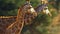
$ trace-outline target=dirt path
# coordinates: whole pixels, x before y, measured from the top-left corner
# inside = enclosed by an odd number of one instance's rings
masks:
[[[53,18],[52,23],[49,27],[49,34],[60,34],[60,14],[57,15],[57,16]]]

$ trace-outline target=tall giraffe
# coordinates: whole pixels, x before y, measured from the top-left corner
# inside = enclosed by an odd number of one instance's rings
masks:
[[[12,32],[15,34],[20,34],[23,28],[24,24],[25,22],[25,24],[29,24],[31,18],[34,18],[34,16],[38,15],[36,14],[34,9],[32,7],[29,0],[27,0],[27,1],[23,6],[18,9],[18,12],[16,22],[12,23],[11,25],[7,27],[7,30],[11,29],[12,30],[16,30]],[[7,33],[9,34],[9,32]],[[31,15],[32,15],[32,16],[31,17]],[[10,32],[10,34],[11,34],[11,33]]]
[[[38,5],[35,9],[37,13],[41,12],[50,16],[52,16],[52,15],[49,10],[47,4],[48,6],[48,0],[41,0],[41,5]]]

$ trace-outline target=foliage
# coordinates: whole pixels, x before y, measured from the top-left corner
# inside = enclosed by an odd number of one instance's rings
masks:
[[[45,14],[39,14],[36,18],[34,22],[36,21],[36,22],[44,25],[45,26],[49,25],[49,24],[51,21],[51,17]]]
[[[48,34],[48,30],[46,26],[45,27],[41,25],[39,26],[36,27],[36,29],[40,32],[42,33],[40,34]]]

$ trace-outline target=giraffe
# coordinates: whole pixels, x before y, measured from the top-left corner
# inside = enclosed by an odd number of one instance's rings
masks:
[[[11,24],[11,25],[7,27],[7,32],[9,29],[14,30],[16,30],[12,33],[15,34],[20,34],[24,26],[24,25],[29,24],[31,23],[31,18],[33,19],[36,15],[37,17],[37,14],[31,5],[29,1],[30,0],[26,0],[27,2],[23,5],[20,7],[19,7],[17,16],[16,20],[17,21]],[[7,33],[9,34],[9,32]],[[10,34],[12,34],[11,32]],[[30,23],[29,23],[29,22],[30,22]]]
[[[48,6],[48,0],[41,0],[41,5],[38,5],[35,9],[37,13],[41,12],[50,16],[52,16],[52,15],[49,10],[47,4]]]

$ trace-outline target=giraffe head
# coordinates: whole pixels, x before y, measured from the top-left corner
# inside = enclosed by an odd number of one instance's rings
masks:
[[[43,13],[44,13],[50,16],[52,16],[47,6],[45,8],[44,6]]]
[[[45,4],[43,4],[39,6],[35,9],[38,14],[41,13],[46,14],[50,16],[52,16],[49,10],[47,5]]]
[[[30,2],[30,0],[26,0],[26,3],[24,5],[23,10],[27,12],[31,13],[35,12],[35,10],[32,6]]]

